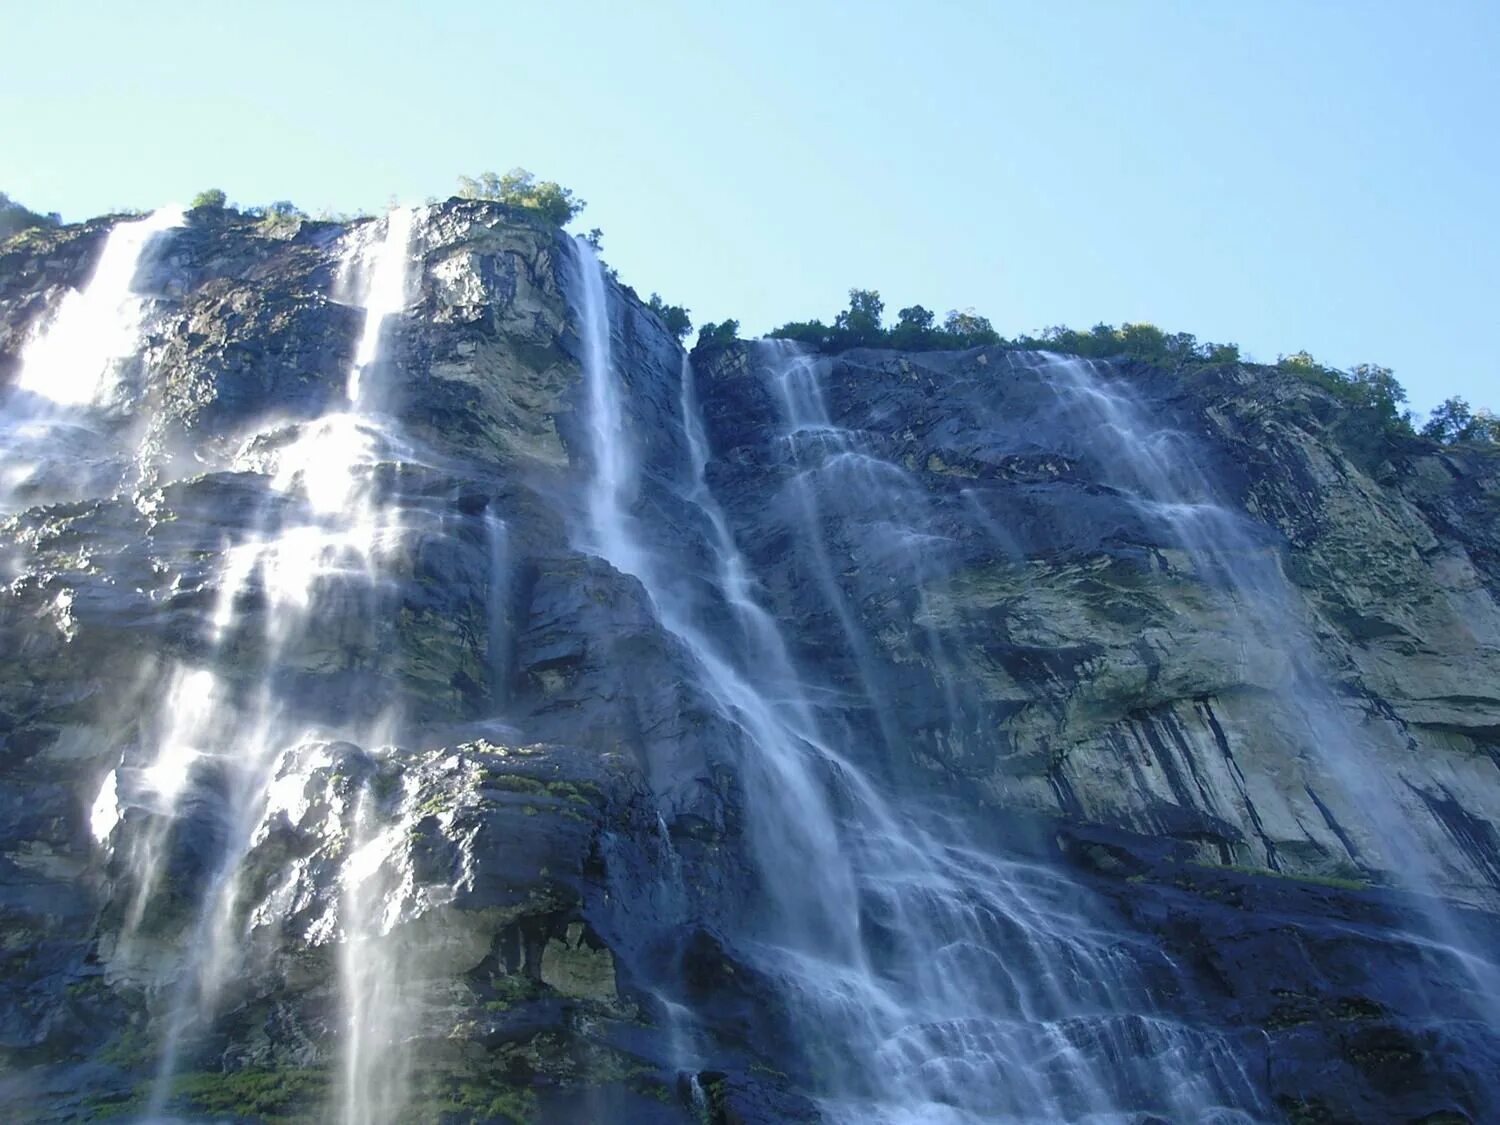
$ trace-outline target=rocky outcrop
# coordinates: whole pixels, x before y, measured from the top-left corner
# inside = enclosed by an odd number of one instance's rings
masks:
[[[495,204],[453,201],[418,213],[407,309],[387,334],[381,417],[359,479],[389,520],[370,573],[318,577],[307,629],[278,635],[286,594],[235,569],[235,554],[306,518],[303,501],[273,483],[286,454],[336,410],[362,325],[340,266],[362,228],[195,211],[136,280],[152,299],[141,346],[115,401],[82,417],[52,461],[13,486],[0,539],[0,928],[5,932],[0,1097],[9,1119],[59,1121],[165,1113],[212,1120],[322,1120],[347,1083],[352,994],[398,1019],[400,1049],[384,1048],[406,1120],[810,1121],[830,1083],[753,951],[770,873],[748,841],[743,726],[708,697],[694,656],[638,581],[608,565],[588,543],[585,490],[592,474],[575,249],[551,227]],[[1062,873],[1146,963],[1181,971],[1157,1005],[1233,1044],[1258,1092],[1254,1115],[1299,1121],[1474,1121],[1500,1113],[1500,1038],[1449,945],[1500,946],[1500,458],[1486,449],[1352,449],[1336,402],[1293,377],[1244,366],[1189,373],[1104,363],[1092,375],[1186,463],[1184,514],[1122,472],[1120,446],[1033,354],[854,352],[819,362],[830,436],[789,424],[784,347],[739,344],[695,357],[691,377],[712,453],[706,479],[827,730],[895,802],[940,808],[985,848]],[[641,472],[630,506],[704,629],[732,631],[705,508],[694,502],[678,343],[628,289],[610,286],[611,338]],[[0,250],[0,380],[65,288],[82,285],[107,223],[33,234]],[[184,961],[212,924],[231,927],[242,959],[216,982],[215,1019],[183,1035]],[[181,799],[166,809],[141,779],[194,702],[205,706]],[[265,799],[235,843],[249,750],[268,743]],[[232,851],[237,889],[223,919],[204,916]],[[161,1043],[183,1042],[164,1089]]]
[[[1130,451],[1078,417],[1033,358],[984,350],[958,354],[851,353],[828,362],[823,382],[833,422],[861,435],[864,450],[902,472],[824,462],[815,515],[829,560],[806,548],[806,517],[783,499],[804,465],[775,440],[782,407],[751,352],[725,353],[701,375],[716,450],[715,480],[783,618],[815,625],[797,633],[804,662],[860,689],[870,712],[854,719],[908,771],[908,782],[961,794],[993,816],[1040,815],[1063,848],[1183,961],[1205,970],[1204,995],[1228,997],[1234,1016],[1264,1031],[1264,1075],[1275,1100],[1294,1120],[1427,1120],[1426,1113],[1483,1116],[1493,1094],[1471,1080],[1492,1065],[1495,1041],[1461,971],[1438,1009],[1458,1015],[1437,1031],[1414,996],[1434,984],[1404,929],[1426,913],[1411,892],[1469,903],[1444,925],[1493,943],[1500,789],[1493,719],[1500,645],[1494,614],[1492,520],[1498,459],[1492,449],[1449,451],[1414,442],[1387,462],[1365,466],[1339,440],[1339,409],[1321,393],[1276,372],[1239,368],[1194,375],[1107,364],[1097,375],[1141,405],[1153,428],[1126,441],[1180,441],[1195,484],[1254,520],[1246,529],[1210,528],[1219,548],[1195,554],[1179,517],[1162,519],[1117,470]],[[1240,553],[1264,560],[1248,579],[1205,581],[1205,558],[1236,572]],[[829,644],[841,628],[828,606],[841,599],[866,646]],[[1326,699],[1307,700],[1295,663],[1313,662],[1327,680]],[[923,542],[915,562],[892,549],[893,536]]]
[[[1247,601],[1247,591],[1206,586],[1170,522],[1154,518],[1116,484],[1112,444],[1070,421],[1032,360],[982,350],[932,355],[853,353],[831,361],[825,383],[834,420],[867,436],[872,452],[904,468],[905,534],[929,537],[925,560],[904,576],[869,564],[893,528],[864,491],[851,502],[832,489],[821,513],[844,597],[870,639],[875,672],[922,764],[990,805],[1027,808],[1193,843],[1199,859],[1312,874],[1355,875],[1380,847],[1340,835],[1362,830],[1336,816],[1339,793],[1318,794],[1319,765],[1305,761],[1305,718],[1283,704],[1293,680],[1283,639],[1245,625],[1267,609]],[[1448,893],[1495,904],[1489,831],[1499,815],[1494,720],[1500,671],[1490,532],[1497,460],[1489,450],[1441,451],[1419,442],[1370,475],[1331,438],[1330,400],[1295,379],[1256,368],[1182,377],[1137,367],[1117,374],[1144,403],[1160,430],[1191,434],[1188,456],[1260,530],[1236,549],[1261,553],[1285,571],[1290,610],[1332,678],[1339,733],[1401,784],[1433,858],[1449,875]],[[777,426],[777,403],[742,353],[723,357],[703,378],[725,496],[785,615],[798,622],[827,614],[823,591],[806,577],[817,567],[776,564],[799,518],[774,500],[794,466],[763,437]],[[1456,853],[1457,825],[1473,825],[1473,840]]]

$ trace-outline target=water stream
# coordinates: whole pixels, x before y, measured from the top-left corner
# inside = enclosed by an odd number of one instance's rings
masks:
[[[815,662],[792,644],[712,482],[716,457],[685,354],[675,401],[636,395],[615,355],[622,306],[591,246],[574,241],[587,467],[572,544],[638,581],[723,735],[710,750],[731,764],[755,899],[705,911],[663,814],[652,838],[617,843],[647,856],[657,882],[621,908],[665,935],[709,917],[737,919],[726,947],[772,990],[806,1067],[792,1082],[811,1091],[828,1122],[895,1125],[1188,1122],[1241,1125],[1277,1116],[1245,1069],[1246,1043],[1197,1019],[1189,973],[1069,870],[975,835],[964,815],[902,788],[895,764],[915,757],[914,739],[983,742],[982,706],[933,605],[955,563],[955,543],[929,491],[879,434],[839,424],[825,394],[829,364],[784,341],[756,345],[750,367],[780,414],[768,446],[785,489],[771,499],[793,542],[786,565],[827,615],[834,652]],[[223,1065],[213,1052],[257,972],[321,973],[338,1059],[318,1061],[328,1117],[349,1125],[401,1123],[415,1077],[407,1048],[427,1002],[418,957],[438,958],[432,932],[401,932],[418,782],[390,752],[406,721],[381,689],[405,654],[384,634],[428,517],[454,498],[401,494],[403,466],[422,460],[395,418],[395,330],[407,307],[418,214],[403,208],[344,232],[334,298],[364,314],[341,386],[317,417],[266,422],[210,471],[246,516],[201,554],[214,558],[190,632],[144,662],[129,736],[88,817],[115,891],[99,947],[111,984],[148,998],[155,1065],[143,1122],[169,1122],[189,1072]],[[1431,890],[1463,880],[1413,825],[1414,798],[1394,784],[1402,748],[1332,688],[1305,611],[1268,538],[1226,501],[1186,436],[1161,424],[1129,385],[1089,362],[1047,355],[1017,361],[1006,377],[1038,379],[1050,395],[1049,437],[1086,451],[1101,479],[1175,550],[1172,564],[1226,605],[1244,653],[1273,653],[1278,701],[1305,736],[1298,767],[1347,826],[1348,864],[1422,894],[1433,957],[1459,964],[1474,982],[1473,1016],[1500,1028],[1500,967],[1467,944],[1460,921]],[[132,395],[155,306],[142,280],[184,215],[170,208],[113,227],[85,288],[65,295],[28,345],[0,410],[0,513],[108,481],[101,496],[120,492]],[[471,497],[429,541],[465,539],[488,702],[505,709],[521,672],[527,524]],[[648,982],[681,1099],[708,1115],[715,1013],[695,1010],[682,981]],[[870,606],[892,607],[935,690],[919,736],[893,681]],[[642,499],[664,484],[691,508],[686,530],[655,526]],[[972,494],[960,500],[1003,550],[1010,533]],[[672,415],[666,434],[640,428],[648,405]],[[676,460],[647,470],[647,451],[679,442]]]
[[[67,499],[115,485],[122,471],[103,415],[119,404],[122,388],[140,357],[142,336],[153,302],[142,286],[153,260],[185,218],[181,207],[162,207],[144,218],[117,222],[104,237],[100,253],[87,281],[80,289],[66,291],[23,349],[19,370],[0,404],[0,516],[18,506]]]
[[[105,782],[92,819],[101,841],[114,847],[129,896],[111,958],[113,971],[137,978],[167,997],[147,1120],[166,1119],[182,1061],[212,1030],[241,974],[254,970],[256,946],[247,880],[265,877],[248,859],[274,829],[276,815],[308,785],[309,770],[338,768],[349,755],[338,740],[374,747],[387,743],[396,717],[354,687],[347,699],[311,699],[300,682],[335,681],[342,645],[379,616],[382,573],[402,542],[402,514],[383,494],[377,466],[404,456],[394,423],[376,411],[390,321],[403,309],[413,212],[402,209],[354,234],[345,256],[345,282],[365,320],[342,396],[317,419],[256,433],[246,440],[232,467],[263,475],[248,536],[226,549],[201,658],[173,666],[146,735]],[[364,785],[355,780],[334,787],[331,831],[344,837],[343,891],[328,936],[342,938],[337,968],[346,1029],[340,1095],[341,1118],[349,1125],[373,1125],[398,1119],[401,1087],[395,967],[381,961],[382,897],[376,875],[385,852]],[[178,932],[172,927],[184,911],[193,919]]]
[[[738,756],[751,848],[771,900],[741,944],[776,985],[793,1018],[829,1120],[849,1122],[1126,1121],[1145,1111],[1177,1120],[1249,1121],[1264,1109],[1226,1041],[1154,1011],[1151,985],[1175,970],[1158,952],[1110,930],[1087,896],[1056,870],[986,854],[910,806],[897,809],[825,729],[773,619],[749,592],[748,568],[703,477],[710,454],[686,383],[683,423],[691,457],[690,493],[708,518],[718,591],[737,625],[729,637],[712,635],[700,625],[681,583],[669,581],[670,561],[655,557],[628,507],[641,471],[626,422],[624,392],[611,360],[608,294],[598,262],[583,242],[578,243],[594,472],[588,508],[590,541],[611,564],[641,580],[664,626],[694,654],[705,694],[742,737]],[[831,428],[824,410],[789,409],[789,431]],[[821,452],[830,459],[856,454],[854,435],[840,435]],[[789,397],[816,391],[806,383],[789,387]]]
[[[1278,551],[1251,527],[1248,517],[1227,507],[1199,463],[1199,452],[1188,435],[1155,422],[1127,381],[1109,376],[1086,359],[1043,354],[1036,372],[1057,394],[1059,431],[1106,468],[1106,479],[1149,519],[1158,521],[1186,554],[1197,580],[1229,602],[1227,615],[1246,648],[1273,654],[1282,670],[1274,689],[1279,702],[1299,726],[1309,794],[1317,786],[1322,809],[1335,810],[1348,863],[1370,875],[1413,892],[1430,928],[1429,946],[1474,982],[1475,1015],[1500,1030],[1500,962],[1474,949],[1447,902],[1468,886],[1483,886],[1484,874],[1454,866],[1463,857],[1454,849],[1424,841],[1417,825],[1425,812],[1402,776],[1407,747],[1393,728],[1372,716],[1358,715],[1357,702],[1340,700],[1323,665],[1299,594],[1283,572]]]

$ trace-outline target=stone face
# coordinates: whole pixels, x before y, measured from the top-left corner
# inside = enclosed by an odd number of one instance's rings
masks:
[[[540,971],[542,981],[564,996],[607,1003],[617,999],[615,968],[611,953],[588,934],[582,922],[574,922],[567,926],[562,936],[553,936],[543,949]]]
[[[1204,584],[1178,545],[1127,502],[1084,434],[1062,427],[1046,381],[1011,357],[984,352],[915,356],[855,352],[832,361],[824,380],[831,416],[905,471],[912,533],[932,537],[926,559],[905,573],[880,561],[877,515],[841,499],[860,482],[830,480],[820,511],[842,596],[863,622],[873,647],[862,672],[916,729],[919,762],[972,779],[967,791],[987,801],[1194,840],[1206,858],[1334,875],[1353,861],[1320,801],[1337,813],[1337,793],[1318,794],[1317,770],[1303,760],[1301,720],[1281,707],[1293,676],[1284,645],[1243,625],[1265,608]],[[1500,671],[1485,492],[1496,458],[1474,450],[1467,476],[1452,456],[1415,442],[1384,485],[1359,468],[1304,401],[1319,394],[1275,373],[1246,371],[1189,381],[1139,369],[1124,376],[1164,425],[1193,435],[1195,462],[1260,521],[1259,539],[1238,548],[1272,561],[1285,575],[1294,622],[1312,638],[1313,657],[1330,672],[1339,728],[1393,778],[1452,894],[1495,906],[1489,831],[1478,829],[1474,856],[1454,855],[1452,826],[1432,806],[1452,800],[1463,824],[1500,819],[1493,725]],[[826,590],[776,558],[799,536],[795,518],[776,500],[789,468],[773,442],[777,405],[742,354],[700,377],[722,463],[717,466],[743,544],[756,553],[783,614],[796,621],[826,616]],[[924,723],[920,713],[941,699],[943,677],[959,687]],[[1456,517],[1461,502],[1479,519]]]
[[[416,1120],[811,1121],[816,1083],[784,1008],[747,953],[768,891],[749,842],[738,761],[748,735],[707,698],[693,653],[662,626],[646,589],[589,551],[583,495],[591,473],[574,254],[563,235],[505,207],[454,200],[418,215],[406,314],[389,327],[381,431],[363,479],[393,521],[368,581],[337,572],[313,585],[317,626],[277,640],[278,590],[262,575],[226,593],[233,551],[307,516],[269,470],[339,400],[361,323],[338,265],[361,224],[270,227],[230,214],[194,217],[136,285],[152,298],[142,353],[117,404],[15,494],[0,533],[0,1101],[9,1116],[61,1121],[142,1112],[201,904],[236,837],[229,813],[270,694],[279,729],[306,731],[275,754],[267,800],[244,835],[232,916],[245,962],[223,982],[217,1022],[183,1053],[177,1111],[258,1121],[334,1097],[343,1034],[339,969],[357,910],[380,919],[365,955],[398,971]],[[1098,435],[1078,427],[1034,358],[993,349],[913,355],[860,351],[827,360],[818,375],[829,418],[859,446],[811,471],[787,429],[770,350],[740,344],[702,356],[691,373],[712,453],[705,476],[798,668],[852,759],[902,800],[941,802],[995,846],[1067,871],[1123,929],[1182,968],[1193,989],[1161,1004],[1232,1041],[1277,1111],[1297,1120],[1482,1120],[1495,1115],[1500,1046],[1472,1008],[1463,974],[1413,936],[1419,904],[1393,873],[1413,848],[1461,928],[1500,941],[1500,455],[1412,442],[1374,459],[1348,441],[1337,403],[1286,375],[1245,367],[1191,375],[1106,363],[1162,431],[1181,434],[1217,505],[1245,517],[1222,562],[1277,577],[1277,615],[1304,643],[1245,625],[1267,611],[1244,586],[1213,582],[1156,511],[1136,501]],[[631,505],[648,551],[669,563],[703,629],[730,630],[705,513],[692,502],[679,346],[628,289],[611,288],[613,360],[627,394],[626,434],[643,467]],[[108,224],[95,221],[0,247],[0,382],[61,292],[84,281]],[[213,705],[175,817],[142,796],[152,753],[195,698]],[[1400,842],[1382,835],[1352,788],[1314,751],[1336,735],[1413,827]],[[1328,685],[1314,738],[1296,705],[1301,660]],[[671,996],[692,1008],[693,1059],[686,1060]],[[131,857],[150,847],[161,879],[143,888]]]

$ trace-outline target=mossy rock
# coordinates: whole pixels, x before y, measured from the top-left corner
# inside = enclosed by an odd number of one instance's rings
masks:
[[[403,1120],[419,1125],[455,1125],[473,1122],[525,1124],[533,1120],[536,1110],[536,1095],[524,1085],[507,1083],[476,1075],[437,1071],[424,1073],[415,1080],[411,1101],[403,1115]]]

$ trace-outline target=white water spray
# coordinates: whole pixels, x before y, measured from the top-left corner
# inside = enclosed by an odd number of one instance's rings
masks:
[[[186,945],[163,982],[169,1001],[149,1115],[160,1118],[171,1102],[179,1059],[214,1024],[253,946],[245,911],[247,862],[264,837],[276,810],[273,794],[298,778],[296,756],[332,736],[375,746],[386,739],[390,715],[350,713],[335,733],[312,729],[282,683],[291,666],[327,667],[316,654],[320,646],[338,645],[338,631],[367,629],[388,557],[399,547],[402,529],[395,507],[377,494],[375,468],[401,446],[382,420],[355,407],[301,425],[290,442],[279,432],[252,437],[239,458],[242,466],[270,477],[249,539],[226,550],[211,620],[210,658],[198,667],[179,666],[169,681],[150,758],[107,778],[93,817],[99,835],[111,842],[120,832],[122,805],[146,813],[122,842],[133,888],[113,960],[118,969],[150,976],[163,972],[156,940],[147,934],[152,910],[183,832],[203,832],[203,810],[211,810],[218,832],[207,840],[217,850]],[[340,1115],[351,1125],[380,1125],[398,1118],[404,1086],[396,1048],[399,1017],[391,997],[400,973],[378,950],[382,901],[357,861],[379,853],[364,795],[359,791],[343,800],[328,831],[346,834],[345,882],[338,920],[342,933],[340,981],[348,1028]],[[410,211],[393,212],[373,248],[357,244],[350,255],[370,259],[367,320],[346,386],[355,400],[379,396],[369,377],[381,369],[383,328],[402,308],[412,220]],[[249,678],[217,670],[247,664]]]
[[[823,732],[774,622],[749,593],[748,569],[703,478],[708,449],[684,367],[683,420],[691,461],[688,489],[713,528],[718,590],[738,626],[739,645],[729,649],[696,623],[682,581],[665,581],[627,503],[639,485],[639,470],[625,438],[625,399],[610,361],[607,295],[597,260],[583,242],[578,244],[593,473],[587,505],[591,542],[613,565],[641,580],[665,627],[682,641],[699,664],[700,686],[743,744],[739,759],[751,847],[772,902],[745,937],[757,968],[779,984],[815,1072],[822,1073],[823,1111],[830,1121],[910,1123],[1091,1119],[1121,1120],[1147,1109],[1202,1120],[1242,1121],[1261,1108],[1227,1041],[1155,1015],[1134,959],[1153,956],[1090,922],[1078,892],[1055,871],[1004,862],[933,835],[917,815],[899,815]]]
[[[1208,476],[1198,467],[1186,435],[1154,424],[1126,384],[1110,380],[1089,360],[1044,353],[1040,373],[1054,385],[1070,433],[1083,436],[1115,482],[1143,514],[1164,524],[1190,558],[1201,582],[1218,587],[1231,602],[1227,614],[1246,644],[1282,656],[1286,670],[1276,692],[1286,712],[1300,722],[1303,758],[1325,796],[1320,801],[1307,789],[1312,807],[1303,811],[1308,821],[1329,817],[1328,804],[1337,804],[1341,825],[1337,836],[1349,853],[1347,860],[1374,874],[1386,873],[1413,894],[1432,931],[1426,940],[1436,955],[1451,961],[1474,981],[1477,1015],[1500,1029],[1500,962],[1465,947],[1460,926],[1442,896],[1457,889],[1485,886],[1485,873],[1451,867],[1464,859],[1459,850],[1444,846],[1440,829],[1425,841],[1418,827],[1428,814],[1402,777],[1406,748],[1381,721],[1356,725],[1332,690],[1304,616],[1300,596],[1281,569],[1278,555],[1250,534],[1245,516],[1222,505]]]
[[[511,552],[508,528],[505,521],[491,509],[487,509],[484,518],[488,580],[486,592],[486,664],[491,698],[498,703],[504,704],[509,687],[511,664],[510,650],[514,628],[511,618]]]
[[[414,213],[411,208],[397,208],[387,215],[385,236],[375,252],[363,302],[365,319],[346,385],[347,398],[356,408],[362,405],[370,373],[380,359],[383,335],[389,318],[398,314],[405,308],[409,246]]]
[[[143,275],[171,231],[183,223],[181,208],[163,207],[144,219],[119,222],[108,233],[90,276],[81,289],[67,291],[24,346],[16,378],[0,399],[0,513],[37,503],[70,499],[90,491],[116,488],[126,472],[128,453],[110,432],[116,416],[104,408],[118,405],[124,380],[139,357],[153,299],[139,291]]]
[[[178,206],[161,207],[145,218],[117,223],[109,232],[95,270],[83,289],[66,294],[49,325],[24,349],[15,387],[61,406],[77,407],[108,399],[121,364],[136,354],[146,301],[134,288],[138,273],[156,237],[184,223],[184,211]]]

